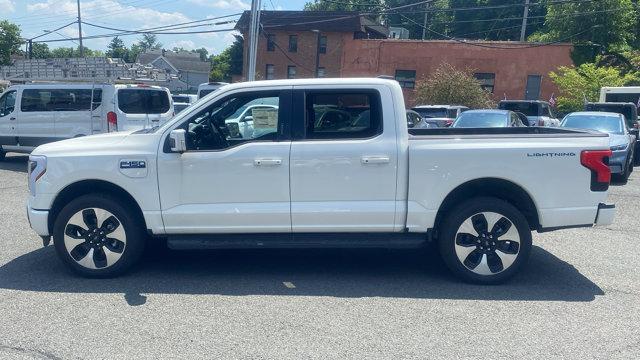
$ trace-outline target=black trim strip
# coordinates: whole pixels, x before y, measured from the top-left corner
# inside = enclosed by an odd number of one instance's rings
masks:
[[[543,233],[552,231],[568,229],[583,228],[589,228],[594,226],[594,224],[582,224],[578,225],[573,225],[554,227],[541,228],[537,229],[538,234],[539,233]]]

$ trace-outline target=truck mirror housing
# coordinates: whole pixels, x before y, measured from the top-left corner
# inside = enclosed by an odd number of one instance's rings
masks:
[[[170,146],[172,152],[181,153],[186,152],[186,131],[183,129],[176,129],[172,130],[169,136]]]

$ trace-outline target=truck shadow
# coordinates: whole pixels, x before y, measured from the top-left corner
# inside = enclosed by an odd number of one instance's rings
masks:
[[[228,250],[198,252],[180,252],[160,250],[147,255],[138,269],[128,275],[113,279],[86,279],[70,274],[57,259],[53,247],[49,246],[21,256],[0,267],[0,288],[27,291],[73,293],[122,293],[126,301],[132,306],[145,304],[147,294],[210,294],[235,296],[254,295],[321,296],[354,298],[361,297],[526,301],[560,301],[583,302],[594,300],[596,295],[604,295],[602,289],[571,266],[540,247],[534,247],[528,267],[511,281],[500,286],[481,286],[462,283],[450,275],[435,254],[424,250]]]
[[[21,172],[26,173],[27,169],[28,155],[18,155],[14,156],[8,155],[0,163],[0,170],[4,170]]]

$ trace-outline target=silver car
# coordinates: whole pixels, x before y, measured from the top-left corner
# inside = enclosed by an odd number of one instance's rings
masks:
[[[588,112],[576,112],[568,114],[562,121],[560,126],[571,128],[595,130],[609,134],[609,143],[612,155],[609,161],[609,166],[612,174],[619,176],[622,181],[626,181],[633,170],[634,146],[635,142],[635,136],[629,133],[624,116],[618,113],[604,112]]]

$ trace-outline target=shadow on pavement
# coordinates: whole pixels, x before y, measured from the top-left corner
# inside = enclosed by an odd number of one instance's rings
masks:
[[[451,276],[436,255],[425,250],[228,250],[183,252],[156,250],[147,255],[138,269],[128,275],[113,279],[86,279],[70,274],[57,258],[53,247],[49,246],[21,256],[0,267],[0,288],[27,291],[54,292],[122,293],[130,306],[141,305],[146,302],[146,294],[214,294],[235,296],[250,295],[322,296],[341,297],[382,297],[405,298],[531,301],[591,301],[604,293],[598,286],[581,274],[572,266],[539,247],[534,247],[528,267],[508,283],[496,286],[480,286],[463,283]]]
[[[4,170],[15,171],[26,173],[27,169],[28,155],[22,155],[12,156],[8,155],[4,159],[0,161],[0,170]]]

